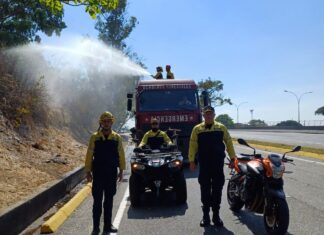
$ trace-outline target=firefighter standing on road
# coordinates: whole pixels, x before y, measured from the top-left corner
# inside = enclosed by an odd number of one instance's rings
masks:
[[[104,112],[100,117],[99,124],[100,122],[100,130],[92,135],[90,139],[85,162],[85,167],[88,182],[93,181],[92,189],[93,201],[93,229],[92,234],[94,235],[99,234],[100,230],[99,226],[102,209],[102,204],[103,196],[104,194],[104,201],[103,205],[104,209],[104,234],[112,232],[117,232],[117,229],[113,226],[111,221],[112,219],[113,197],[116,192],[116,183],[118,179],[119,183],[123,177],[123,171],[125,168],[125,154],[123,149],[121,136],[111,129],[114,119],[113,115],[109,112]],[[117,175],[117,168],[119,168],[119,172]]]
[[[211,207],[213,211],[213,215],[212,220],[215,225],[219,227],[223,227],[223,221],[220,219],[219,212],[221,201],[222,191],[225,180],[223,169],[224,165],[225,152],[225,147],[224,142],[226,145],[226,149],[231,159],[234,160],[236,156],[231,138],[225,126],[218,122],[214,121],[215,113],[213,106],[205,106],[203,112],[204,122],[195,126],[192,131],[190,139],[189,154],[190,169],[195,171],[195,161],[194,163],[195,156],[198,152],[198,160],[200,167],[198,180],[200,185],[201,193],[201,198],[203,214],[203,218],[200,223],[200,227],[205,227],[210,225],[210,221],[209,212]]]
[[[159,122],[156,118],[152,118],[151,121],[151,130],[145,133],[144,137],[143,137],[141,142],[139,145],[139,147],[144,147],[142,146],[146,145],[150,146],[151,149],[158,149],[160,148],[162,144],[172,144],[172,142],[171,140],[165,132],[160,130],[159,127]]]

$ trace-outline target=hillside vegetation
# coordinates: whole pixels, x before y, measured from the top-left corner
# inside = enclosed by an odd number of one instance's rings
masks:
[[[26,76],[19,76],[27,74],[18,72],[14,63],[9,64],[1,55],[0,68],[0,178],[0,211],[38,191],[44,184],[60,178],[66,173],[83,164],[86,148],[87,147],[73,138],[62,117],[58,114],[62,111],[56,111],[50,107],[48,100],[48,95],[42,77],[36,79]]]
[[[83,164],[86,150],[86,144],[90,136],[98,127],[98,117],[102,111],[109,110],[114,114],[117,120],[114,129],[120,128],[125,122],[127,116],[126,107],[126,94],[135,84],[134,80],[127,76],[112,77],[108,79],[98,71],[91,71],[91,77],[84,79],[76,70],[71,79],[67,79],[61,74],[48,65],[40,53],[36,52],[32,54],[8,54],[0,51],[0,193],[0,210],[4,209],[20,200],[24,199],[51,181],[60,178],[66,173]],[[52,96],[55,90],[56,97]]]
[[[67,130],[61,130],[51,127],[46,128],[40,127],[28,131],[28,136],[21,135],[15,131],[9,120],[0,113],[0,211],[40,190],[42,186],[47,183],[60,178],[66,173],[79,166],[83,165],[86,148],[86,146],[78,142],[71,136]]]

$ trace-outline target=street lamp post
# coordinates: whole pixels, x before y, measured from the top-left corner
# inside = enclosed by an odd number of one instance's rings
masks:
[[[247,102],[242,102],[239,104],[238,105],[233,103],[236,107],[237,111],[237,123],[239,123],[239,108],[242,104],[249,103]]]
[[[300,123],[300,102],[303,95],[313,93],[310,91],[311,92],[306,92],[302,93],[298,98],[297,94],[296,94],[293,92],[288,90],[284,90],[284,92],[290,93],[295,96],[297,101],[298,107],[298,123]]]

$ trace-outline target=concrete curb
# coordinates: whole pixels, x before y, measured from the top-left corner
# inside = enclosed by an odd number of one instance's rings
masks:
[[[23,202],[20,202],[13,206],[9,208],[0,215],[0,234],[11,235],[19,234],[21,232],[33,222],[42,215],[58,201],[63,197],[72,189],[79,183],[83,180],[85,176],[84,167],[79,167],[74,170],[64,175],[61,180],[58,180],[51,184],[48,188],[44,189]]]
[[[41,233],[52,233],[56,231],[72,213],[88,196],[91,192],[92,187],[92,183],[89,183],[84,187],[67,203],[61,208],[47,221],[41,226]]]

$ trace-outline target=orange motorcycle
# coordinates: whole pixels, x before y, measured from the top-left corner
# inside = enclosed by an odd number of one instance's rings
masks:
[[[284,163],[294,161],[286,157],[287,153],[300,151],[301,146],[296,147],[290,151],[280,155],[271,153],[266,156],[262,156],[261,154],[257,154],[255,148],[251,147],[244,139],[238,139],[239,144],[244,145],[254,150],[253,154],[242,154],[238,155],[234,163],[230,173],[232,175],[227,186],[227,198],[231,210],[237,212],[244,206],[249,211],[263,214],[265,228],[268,234],[275,235],[285,234],[287,231],[289,223],[289,210],[285,194],[283,188],[283,181],[282,176],[285,171],[285,167]]]

